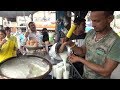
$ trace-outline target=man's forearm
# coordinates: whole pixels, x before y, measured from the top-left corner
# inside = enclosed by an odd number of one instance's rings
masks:
[[[58,52],[61,53],[62,53],[66,45],[63,43],[60,47]]]
[[[79,61],[81,62],[89,68],[95,71],[96,72],[100,73],[101,72],[104,70],[104,67],[100,65],[93,63],[82,58],[81,57]]]
[[[81,59],[80,57],[79,62],[83,63],[83,64],[97,73],[105,77],[110,75],[111,73],[118,64],[118,62],[105,60],[108,62],[102,65],[96,64],[82,58]],[[109,65],[108,63],[109,61]],[[114,63],[113,64],[113,62],[114,62]],[[110,63],[111,63],[111,64],[110,65]]]

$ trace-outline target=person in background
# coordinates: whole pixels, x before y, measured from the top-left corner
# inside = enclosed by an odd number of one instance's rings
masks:
[[[113,21],[114,17],[113,15],[114,11],[91,11],[90,16],[90,17],[92,21],[92,25],[94,28],[94,29],[89,31],[86,36],[85,38],[85,42],[84,43],[81,47],[77,47],[74,42],[68,41],[69,42],[64,42],[65,44],[70,46],[72,50],[81,56],[81,57],[76,56],[76,55],[72,54],[67,58],[72,62],[80,62],[84,64],[84,67],[83,78],[88,79],[110,79],[111,74],[113,71],[118,65],[120,61],[120,54],[119,56],[120,50],[120,46],[119,48],[120,43],[120,39],[119,37],[113,30],[110,26],[110,23]],[[83,56],[85,56],[85,59],[83,58],[82,57]]]
[[[75,30],[73,32],[71,38],[70,36],[70,41],[71,39],[74,43],[75,42],[76,45],[80,47],[81,46],[82,46],[84,40],[86,35],[85,31],[86,23],[85,24],[86,20],[85,19],[80,17],[76,17],[74,21],[74,22],[77,26]]]
[[[5,30],[0,30],[0,63],[12,57],[16,57],[15,53],[16,51],[16,42],[15,41],[10,39],[6,39],[6,34]]]
[[[6,40],[8,40],[9,42],[9,40],[14,42],[15,43],[14,52],[14,56],[17,56],[17,53],[19,53],[18,44],[17,38],[15,36],[11,35],[11,28],[9,27],[5,27],[6,36]]]
[[[27,31],[26,30],[25,37],[33,36],[32,35],[35,36],[36,34],[37,32],[36,27],[34,22],[29,22],[28,25],[29,29]],[[34,34],[35,34],[35,35],[34,35]]]
[[[45,48],[43,48],[43,51],[45,51],[49,52],[49,50],[52,45],[49,40],[49,36],[47,28],[43,28],[42,30],[43,40],[42,38],[43,44],[44,46],[45,44]]]
[[[79,47],[81,47],[83,45],[85,37],[86,37],[85,29],[86,25],[85,21],[87,21],[85,19],[80,17],[76,17],[74,21],[74,24],[75,22],[77,26],[75,31],[73,33],[71,37],[70,36],[70,40],[71,40],[76,43],[74,44]],[[83,75],[83,66],[84,64],[80,62],[77,62],[73,63],[73,64],[77,70],[80,74],[81,75]],[[76,55],[77,55],[75,52],[72,52]],[[83,58],[85,58],[84,56]],[[78,56],[79,56],[80,55],[78,55]]]
[[[74,21],[73,21],[77,26],[73,33],[72,34],[72,35],[69,40],[71,40],[76,43],[74,44],[79,47],[83,45],[86,34],[85,31],[86,23],[85,22],[86,20],[85,19],[80,17],[76,17]],[[81,76],[83,73],[83,64],[80,62],[76,62],[72,64],[76,67],[76,68],[80,74]],[[63,42],[62,46],[63,44],[62,48],[64,48],[66,46]],[[77,55],[74,51],[73,53],[76,55]]]
[[[20,43],[19,47],[23,46],[24,45],[25,33],[26,29],[25,28],[21,28],[20,31],[20,33],[18,37],[19,37],[19,43]]]
[[[29,25],[29,29],[25,34],[26,39],[25,42],[29,41],[27,40],[31,40],[34,41],[32,40],[37,41],[34,43],[42,44],[40,39],[41,39],[40,35],[41,34],[37,33],[36,26],[34,22],[29,22],[28,27]]]
[[[44,44],[49,45],[50,44],[49,39],[49,35],[47,29],[48,28],[43,28],[42,31],[43,39],[42,40]]]
[[[56,23],[56,31],[55,29],[56,33],[56,38],[55,42],[57,43],[58,42],[62,42],[65,36],[65,35],[62,31],[64,28],[64,23],[62,19],[60,18],[59,18]]]

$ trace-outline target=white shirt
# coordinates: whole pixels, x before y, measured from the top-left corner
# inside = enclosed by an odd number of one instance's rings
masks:
[[[33,38],[39,42],[40,43],[41,43],[43,36],[41,33],[35,32],[37,33],[30,32],[28,36],[28,40],[31,40],[29,39]]]
[[[75,40],[71,40],[76,43],[75,44],[79,47],[81,47],[83,45],[84,41],[84,39],[77,39]]]

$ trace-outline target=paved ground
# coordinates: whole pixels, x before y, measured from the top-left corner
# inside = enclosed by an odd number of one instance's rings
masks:
[[[111,76],[111,79],[120,79],[120,63],[118,66],[113,72]]]

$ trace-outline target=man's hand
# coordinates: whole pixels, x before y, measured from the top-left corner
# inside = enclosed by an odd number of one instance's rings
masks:
[[[22,55],[21,51],[18,49],[17,50],[17,56],[18,56]]]
[[[63,43],[64,45],[73,46],[74,45],[74,41],[73,43],[70,39],[69,41],[64,41]]]
[[[80,57],[73,55],[75,54],[70,54],[68,58],[72,63],[77,62],[79,62],[80,61]]]
[[[5,39],[3,39],[1,43],[1,45],[2,45],[8,41]]]
[[[26,32],[25,35],[26,39],[28,37],[29,33],[30,32]]]
[[[73,43],[71,40],[63,43],[62,44],[59,49],[59,51],[61,54],[66,46],[70,46],[70,47],[74,45],[74,41]]]

